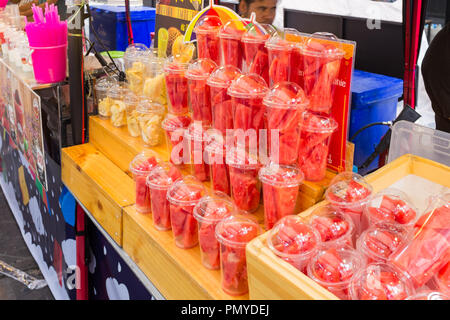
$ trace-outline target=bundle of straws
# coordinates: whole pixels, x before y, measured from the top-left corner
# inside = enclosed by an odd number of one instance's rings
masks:
[[[63,45],[67,43],[67,21],[60,21],[60,18],[58,14],[57,7],[53,4],[49,5],[46,2],[45,7],[45,17],[42,8],[38,7],[33,4],[32,7],[34,22],[26,22],[25,30],[29,41],[30,47],[49,47]]]

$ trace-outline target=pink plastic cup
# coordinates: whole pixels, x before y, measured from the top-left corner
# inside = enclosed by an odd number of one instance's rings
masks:
[[[56,46],[48,47],[29,47],[32,51],[31,57],[33,62],[33,67],[35,78],[38,83],[54,83],[63,81],[66,77],[67,48],[67,43],[65,44]]]

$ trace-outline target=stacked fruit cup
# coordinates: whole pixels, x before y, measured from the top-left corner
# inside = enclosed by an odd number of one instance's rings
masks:
[[[280,82],[290,81],[292,77],[291,75],[299,66],[292,66],[291,64],[293,52],[296,47],[294,44],[286,40],[281,36],[275,32],[265,44],[268,51],[269,67],[269,72],[270,86]]]
[[[247,215],[237,214],[224,219],[220,221],[216,228],[216,237],[220,244],[221,278],[222,288],[227,294],[235,296],[243,295],[248,292],[248,279],[246,257],[246,245],[252,240],[258,236],[261,232],[259,225],[255,220]]]
[[[210,15],[205,15],[197,22],[194,31],[196,35],[197,41],[197,45],[198,57],[201,58],[211,59],[213,61],[219,66],[221,62],[220,58],[220,44],[219,33],[222,23],[219,17]]]
[[[211,129],[208,134],[208,143],[205,149],[210,167],[211,186],[213,190],[222,192],[228,195],[231,195],[229,174],[228,167],[226,161],[226,153],[227,147],[226,138],[219,130],[215,129]]]
[[[107,119],[110,117],[111,113],[110,114],[111,99],[107,95],[108,91],[115,82],[113,78],[105,77],[98,81],[95,86],[95,107],[97,108],[100,118]]]
[[[149,175],[153,168],[157,165],[159,161],[158,157],[154,153],[149,150],[146,150],[135,157],[130,164],[130,170],[133,176],[135,182],[136,190],[136,198],[135,205],[137,212],[142,213],[150,213],[151,209],[149,189],[146,183],[147,176]]]
[[[144,44],[140,43],[135,43],[128,46],[124,54],[124,63],[125,71],[129,85],[130,90],[137,95],[141,95],[143,89],[145,69],[149,59],[152,53]]]
[[[165,132],[167,150],[170,158],[170,161],[181,168],[184,168],[184,164],[189,160],[188,147],[184,138],[184,134],[186,129],[188,128],[192,121],[190,117],[186,115],[182,116],[176,116],[168,114],[162,123],[162,127]]]
[[[188,87],[190,111],[192,114],[193,121],[201,121],[205,125],[212,125],[211,97],[209,87],[207,81],[211,73],[217,66],[214,61],[207,59],[198,59],[189,65],[188,69],[185,75],[188,80]]]
[[[180,59],[173,55],[166,63],[165,68],[164,66],[166,87],[168,99],[168,110],[170,114],[177,115],[185,115],[189,112],[188,93],[188,81],[185,76],[189,63],[184,61]]]
[[[242,26],[242,22],[239,20],[230,20],[224,25],[220,28],[219,33],[220,45],[221,65],[231,65],[236,67],[242,70],[243,52],[243,48],[241,40],[245,30]]]
[[[146,146],[152,147],[160,145],[163,141],[164,137],[164,131],[162,127],[162,123],[164,119],[166,112],[165,106],[159,103],[146,98],[147,97],[141,97],[140,101],[136,109],[136,114],[137,118],[138,126],[142,140]]]
[[[223,135],[227,135],[227,130],[233,129],[232,103],[231,97],[227,93],[229,87],[233,81],[241,75],[240,70],[233,66],[229,65],[227,66],[222,66],[213,71],[207,81],[207,85],[209,88],[211,100],[212,116],[212,120],[213,128],[220,130]]]
[[[198,244],[198,226],[193,214],[194,207],[195,207],[202,197],[206,195],[206,189],[198,179],[192,176],[184,176],[172,185],[167,192],[167,198],[170,204],[170,217],[172,230],[176,246],[183,249],[188,249],[194,247]]]
[[[217,225],[221,220],[230,216],[235,213],[235,208],[233,202],[227,195],[217,191],[216,193],[203,197],[194,208],[193,214],[198,223],[198,232],[199,242],[202,264],[208,269],[214,270],[220,268],[220,256],[219,243],[216,237],[215,230]]]
[[[197,178],[201,182],[209,181],[210,177],[210,173],[207,156],[205,149],[208,143],[208,131],[211,127],[203,125],[203,123],[194,121],[185,131],[184,137],[189,149],[191,174]]]
[[[146,183],[150,193],[151,206],[153,223],[156,229],[163,231],[169,230],[171,229],[170,208],[170,204],[167,198],[167,194],[168,190],[176,181],[182,177],[181,173],[178,168],[169,162],[162,162],[153,168],[147,177]]]

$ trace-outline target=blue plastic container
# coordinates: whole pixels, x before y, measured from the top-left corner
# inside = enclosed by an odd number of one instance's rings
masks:
[[[108,50],[125,51],[128,45],[128,35],[125,16],[125,7],[100,5],[95,6],[91,5],[92,16],[93,20],[89,37],[91,41],[95,42],[95,48],[100,52],[105,50],[97,41],[92,31],[93,27],[95,30]],[[142,43],[149,47],[151,42],[151,32],[154,32],[155,26],[155,19],[156,13],[155,8],[147,7],[130,7],[130,15],[134,41],[136,43]]]
[[[361,128],[366,125],[376,122],[391,121],[396,118],[398,101],[403,92],[403,80],[396,78],[386,76],[357,70],[354,70],[351,88],[352,96],[352,100],[350,121],[349,138]],[[377,125],[364,130],[357,137],[353,142],[355,143],[355,151],[354,164],[358,167],[363,164],[374,151],[380,141],[389,128],[386,126]],[[378,168],[379,156],[367,168],[358,172],[363,175]]]

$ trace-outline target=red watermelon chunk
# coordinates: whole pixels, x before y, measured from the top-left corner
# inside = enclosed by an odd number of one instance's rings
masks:
[[[258,176],[258,169],[250,169],[246,170],[229,166],[229,170],[231,189],[232,197],[236,204],[238,208],[247,211],[252,212],[256,210],[259,206],[260,198],[260,186]]]
[[[208,125],[212,124],[211,105],[211,101],[209,88],[206,84],[206,80],[197,80],[189,79],[189,98],[192,114],[193,120],[198,121],[202,121],[203,124]]]
[[[375,230],[377,231],[367,233],[367,236],[363,238],[364,244],[367,249],[371,252],[370,257],[373,257],[367,262],[385,261],[403,242],[401,237],[392,232],[385,230]]]
[[[145,176],[140,175],[135,177],[136,191],[136,209],[137,211],[142,213],[146,213],[150,212],[151,208],[151,204],[150,199],[149,190],[146,184],[146,176]]]
[[[341,217],[337,216],[333,217],[321,216],[316,216],[312,221],[312,225],[319,233],[323,242],[332,241],[338,239],[347,234],[350,227],[350,225],[346,220]]]
[[[236,67],[240,69],[242,68],[243,55],[242,50],[243,52],[241,41],[238,39],[228,39],[222,38],[220,42],[221,46],[222,65],[231,65]]]
[[[210,59],[218,65],[220,64],[220,41],[217,32],[210,33],[196,33],[197,38],[197,42],[198,58],[204,58]]]
[[[197,222],[194,218],[192,214],[193,206],[181,206],[170,204],[170,216],[171,220],[172,230],[175,240],[175,244],[179,247],[185,249],[191,248],[197,245],[198,243]]]
[[[183,71],[182,73],[178,72],[172,73],[170,71],[166,73],[166,77],[165,75],[167,92],[169,100],[169,110],[171,114],[178,115],[182,115],[188,113],[188,81]]]
[[[213,128],[220,130],[225,135],[227,129],[233,129],[233,123],[232,104],[231,97],[228,96],[226,92],[226,88],[220,88],[210,87],[212,100],[213,124]]]
[[[222,164],[218,163],[215,163],[211,164],[211,168],[210,169],[211,173],[211,177],[212,187],[214,190],[223,192],[227,194],[227,195],[231,195],[229,174],[227,165],[225,163],[225,158]]]
[[[289,81],[290,77],[290,73],[291,67],[290,65],[291,53],[290,51],[278,50],[269,50],[269,64],[270,62],[269,73],[270,83],[273,84],[285,81]]]
[[[382,271],[380,272],[370,272],[366,275],[361,287],[357,289],[359,293],[360,300],[403,300],[407,298],[409,294],[409,291],[406,284],[399,277],[396,272],[386,271]]]
[[[267,231],[272,228],[277,221],[286,216],[294,214],[295,209],[299,190],[299,186],[292,187],[274,186],[267,183],[263,183],[264,216],[265,227]]]
[[[438,284],[439,287],[443,292],[450,293],[450,263],[448,263],[442,268],[441,268],[437,276]]]

